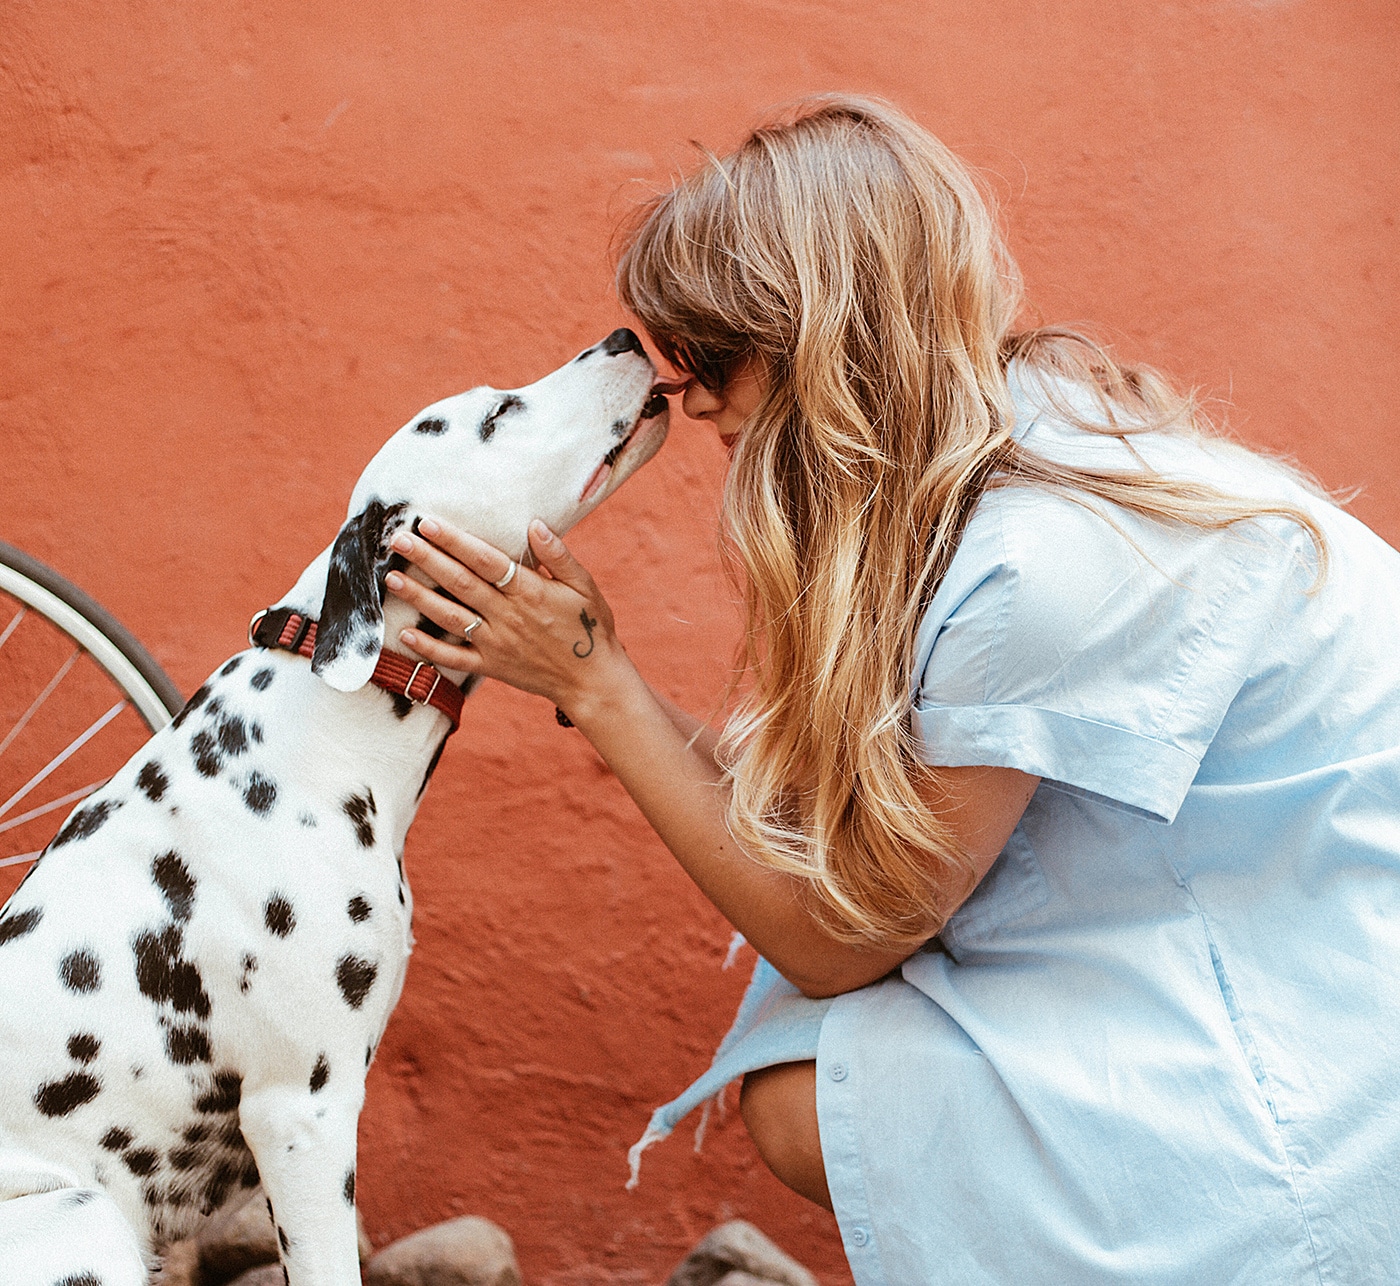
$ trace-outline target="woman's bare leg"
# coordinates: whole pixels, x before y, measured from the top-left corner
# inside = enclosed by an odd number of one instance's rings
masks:
[[[741,1115],[758,1152],[773,1174],[785,1185],[827,1210],[832,1209],[820,1143],[816,1102],[816,1066],[814,1060],[777,1065],[749,1073],[743,1079],[740,1102]]]

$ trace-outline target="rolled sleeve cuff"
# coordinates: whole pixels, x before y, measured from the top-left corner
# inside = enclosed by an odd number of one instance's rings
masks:
[[[1176,746],[1124,729],[1040,707],[1013,705],[962,706],[918,706],[912,711],[913,727],[919,739],[919,757],[925,764],[949,767],[980,765],[1015,768],[1058,785],[1124,805],[1168,824],[1174,819],[1199,767],[1198,758]]]

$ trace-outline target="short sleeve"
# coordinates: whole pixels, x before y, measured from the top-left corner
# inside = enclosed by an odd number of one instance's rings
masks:
[[[1296,561],[1275,532],[1246,524],[1220,533],[1160,522],[1060,494],[1019,486],[989,492],[983,499],[919,630],[915,648],[914,727],[922,760],[934,766],[992,765],[1016,768],[1072,791],[1085,792],[1168,823],[1174,818],[1277,610],[1280,593]]]

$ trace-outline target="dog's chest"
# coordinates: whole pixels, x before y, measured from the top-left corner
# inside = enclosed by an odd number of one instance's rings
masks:
[[[367,780],[327,787],[327,773],[300,764],[274,702],[243,699],[225,673],[178,723],[157,736],[105,788],[74,813],[0,919],[0,1170],[6,1148],[51,1160],[87,1182],[101,1182],[157,1242],[180,1236],[258,1176],[238,1125],[243,1095],[274,1084],[310,1096],[361,1092],[365,1069],[401,988],[409,948],[411,903],[396,849],[406,822],[394,820]],[[238,682],[259,697],[272,685],[255,669]]]

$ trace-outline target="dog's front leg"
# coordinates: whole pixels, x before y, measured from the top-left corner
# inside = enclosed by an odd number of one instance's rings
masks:
[[[279,1085],[244,1095],[240,1108],[240,1126],[254,1155],[277,1230],[283,1264],[290,1286],[356,1286],[360,1282],[354,1204],[356,1129],[362,1096],[336,1095],[329,1088],[310,1096],[305,1090]]]

